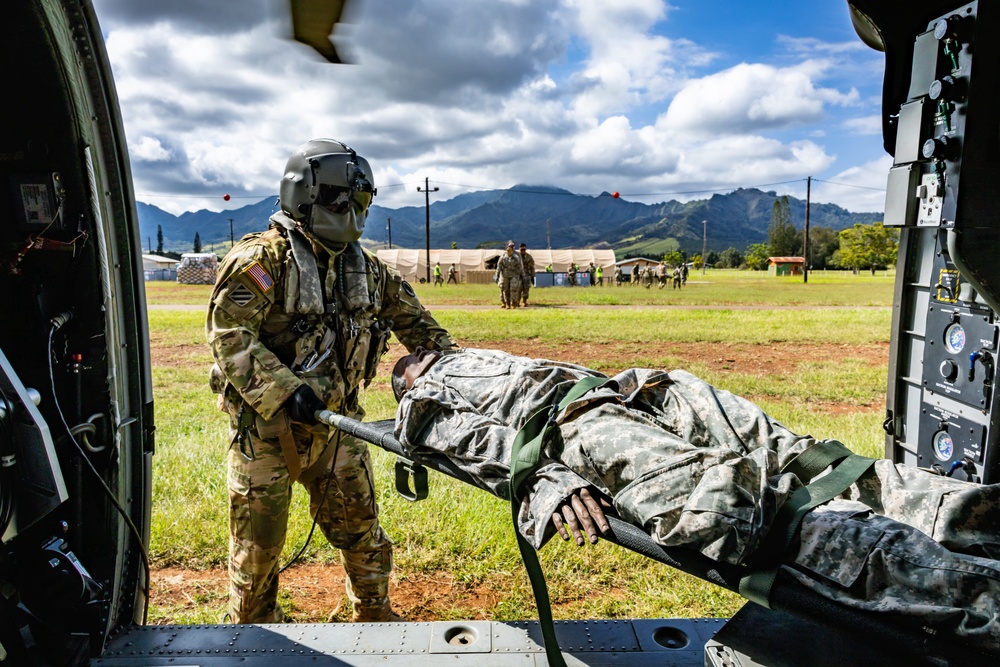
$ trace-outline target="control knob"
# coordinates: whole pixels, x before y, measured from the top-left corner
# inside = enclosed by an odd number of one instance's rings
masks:
[[[952,359],[945,359],[940,365],[939,371],[942,377],[948,382],[953,382],[958,377],[959,369],[958,365]]]
[[[953,148],[954,142],[950,142],[947,136],[932,138],[928,139],[923,143],[921,153],[925,159],[942,160],[950,159],[953,155]]]

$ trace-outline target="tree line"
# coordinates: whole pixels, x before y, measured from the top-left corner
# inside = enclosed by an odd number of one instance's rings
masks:
[[[831,268],[874,271],[896,265],[899,235],[897,228],[885,228],[882,222],[871,224],[856,223],[853,227],[839,231],[823,226],[810,226],[808,257],[810,270]],[[774,201],[767,242],[751,244],[742,251],[733,246],[721,252],[707,251],[704,263],[707,267],[758,270],[767,270],[769,257],[802,257],[804,253],[804,233],[792,223],[787,195]],[[702,268],[701,254],[690,256],[682,250],[675,250],[664,254],[664,263],[676,266],[683,262],[692,262],[696,268]]]

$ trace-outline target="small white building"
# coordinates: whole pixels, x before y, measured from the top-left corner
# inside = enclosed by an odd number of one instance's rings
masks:
[[[143,254],[143,268],[145,280],[167,280],[172,281],[176,279],[178,260],[154,254]]]
[[[179,260],[154,254],[143,254],[143,270],[170,269],[176,269]]]

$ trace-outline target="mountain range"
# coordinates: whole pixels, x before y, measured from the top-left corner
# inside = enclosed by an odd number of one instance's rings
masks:
[[[578,195],[555,187],[520,185],[508,189],[473,192],[430,203],[431,247],[446,248],[455,243],[460,248],[495,247],[512,240],[536,248],[596,247],[614,249],[619,257],[641,255],[658,256],[675,249],[701,253],[704,233],[708,249],[720,252],[732,246],[742,251],[751,244],[765,242],[777,192],[749,188],[682,203],[674,200],[655,204],[634,203],[606,192],[596,196]],[[226,249],[231,235],[236,239],[247,233],[266,229],[268,218],[276,208],[276,196],[233,210],[218,212],[202,210],[175,216],[149,204],[137,202],[141,236],[146,248],[155,248],[158,225],[162,228],[165,251],[190,252],[196,231],[204,248]],[[425,206],[390,208],[372,204],[362,241],[371,246],[386,247],[391,232],[392,247],[421,248],[425,245]],[[858,223],[868,224],[882,219],[881,212],[852,213],[836,204],[810,204],[810,224],[840,230]],[[804,226],[805,202],[788,196],[791,219],[798,229]]]

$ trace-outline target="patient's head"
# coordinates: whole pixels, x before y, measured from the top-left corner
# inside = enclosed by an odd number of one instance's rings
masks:
[[[401,400],[402,396],[412,387],[413,383],[427,371],[441,356],[440,351],[426,349],[418,346],[414,352],[399,359],[395,365],[392,374],[392,384],[393,392],[397,402]]]

